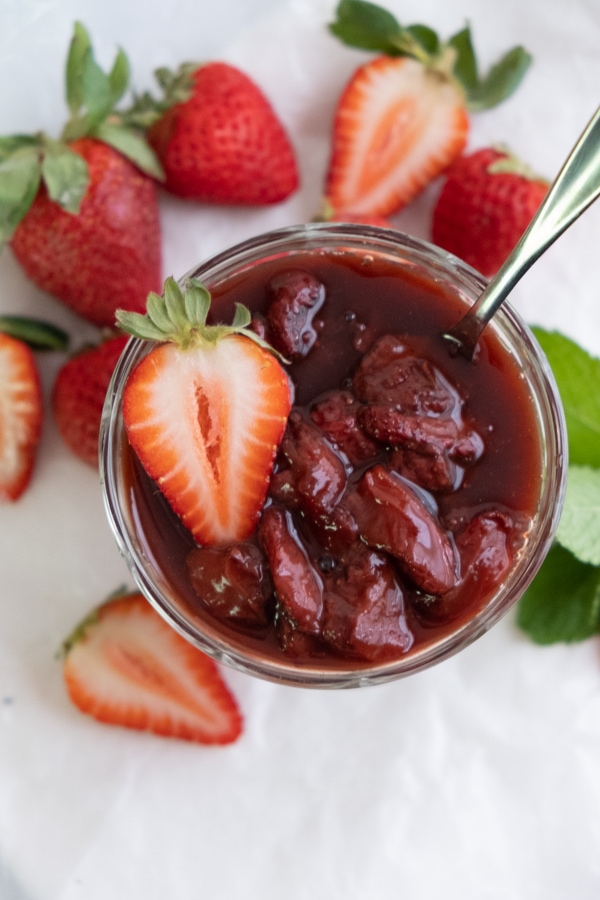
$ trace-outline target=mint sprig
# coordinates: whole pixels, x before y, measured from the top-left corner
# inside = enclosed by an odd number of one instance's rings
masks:
[[[442,41],[437,33],[428,26],[421,24],[404,26],[389,12],[376,4],[360,0],[341,0],[336,9],[336,18],[329,26],[329,31],[347,45],[391,56],[411,57],[433,71],[455,80],[462,87],[468,109],[474,111],[490,109],[508,98],[517,88],[531,64],[532,57],[523,47],[517,46],[508,51],[484,76],[480,75],[472,40],[470,26],[466,26],[446,41]]]
[[[564,335],[535,327],[535,333],[547,357],[556,379],[565,412],[570,461],[564,510],[558,528],[555,542],[536,577],[519,604],[517,620],[520,627],[535,641],[542,644],[583,640],[600,632],[600,361]]]

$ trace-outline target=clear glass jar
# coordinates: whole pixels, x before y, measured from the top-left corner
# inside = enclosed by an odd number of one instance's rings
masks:
[[[102,418],[100,445],[101,474],[106,511],[121,552],[139,589],[166,620],[197,647],[223,663],[245,672],[280,683],[315,688],[345,688],[381,683],[422,670],[461,650],[495,624],[522,595],[539,568],[553,540],[563,504],[567,468],[566,433],[560,398],[550,368],[533,334],[510,305],[506,303],[485,331],[501,352],[513,358],[529,393],[539,431],[540,460],[539,501],[525,540],[511,570],[480,609],[453,627],[415,646],[397,659],[370,663],[341,658],[325,664],[318,660],[300,662],[256,647],[236,631],[229,631],[190,607],[158,562],[139,531],[139,521],[132,504],[129,453],[121,412],[122,392],[129,373],[150,349],[147,343],[131,339],[115,370]],[[402,271],[416,274],[451,296],[464,310],[479,295],[485,284],[483,277],[456,258],[420,240],[395,232],[358,225],[310,224],[263,234],[236,246],[200,264],[183,278],[198,277],[211,292],[266,260],[275,259],[292,268],[297,254],[334,255],[360,260],[375,257],[391,261],[402,279]]]

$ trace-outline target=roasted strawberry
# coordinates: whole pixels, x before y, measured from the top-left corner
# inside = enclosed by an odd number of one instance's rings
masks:
[[[285,371],[265,343],[250,328],[250,311],[238,305],[232,326],[205,324],[211,297],[198,281],[190,281],[184,294],[173,279],[166,279],[164,296],[149,295],[147,316],[123,312],[117,315],[120,326],[134,335],[159,341],[129,376],[123,395],[123,416],[129,440],[147,474],[156,481],[161,491],[200,545],[242,541],[254,531],[267,492],[274,459],[285,428],[291,403],[289,382]]]
[[[160,226],[155,178],[162,175],[159,163],[144,140],[114,114],[114,107],[127,88],[128,64],[120,52],[110,73],[105,75],[94,61],[88,35],[81,25],[76,25],[67,64],[67,95],[71,116],[58,142],[41,133],[34,136],[16,135],[0,140],[0,162],[9,176],[0,180],[0,241],[9,240],[16,259],[33,282],[94,324],[112,326],[116,307],[143,310],[148,291],[158,289],[161,282]]]
[[[52,410],[60,433],[67,446],[83,461],[94,467],[98,466],[98,445],[101,416],[106,394],[114,369],[128,339],[126,336],[119,335],[105,341],[98,346],[87,348],[68,360],[60,369],[54,383],[52,397]]]
[[[284,128],[265,94],[247,75],[234,66],[221,62],[212,62],[195,68],[187,66],[174,76],[164,70],[156,72],[160,82],[167,88],[167,110],[149,129],[148,138],[162,163],[165,173],[165,188],[175,194],[188,199],[228,204],[271,204],[284,200],[298,188],[298,174],[294,151]],[[176,95],[183,90],[187,100],[170,104],[169,91]],[[190,92],[185,94],[185,79],[190,82]]]
[[[494,275],[513,249],[538,209],[548,190],[548,182],[536,175],[510,152],[493,148],[483,148],[454,162],[450,168],[433,212],[432,237],[436,244],[460,257],[486,276]]]
[[[469,28],[464,29],[444,43],[431,28],[420,25],[404,27],[388,12],[373,4],[355,0],[342,0],[337,7],[337,18],[330,26],[330,31],[347,44],[383,54],[358,68],[341,95],[334,120],[331,156],[325,185],[326,203],[334,209],[361,216],[387,216],[402,208],[459,156],[465,147],[469,128],[469,111],[495,106],[515,89],[530,62],[530,56],[521,48],[514,48],[494,67],[486,78],[479,79]]]
[[[206,744],[226,744],[234,742],[242,732],[242,719],[236,701],[224,682],[214,661],[189,643],[166,624],[141,594],[134,593],[110,599],[79,625],[64,646],[64,677],[70,699],[82,711],[105,723]]]
[[[33,353],[24,342],[0,331],[0,500],[15,501],[20,497],[28,485],[33,471],[43,420],[42,396],[39,376]]]

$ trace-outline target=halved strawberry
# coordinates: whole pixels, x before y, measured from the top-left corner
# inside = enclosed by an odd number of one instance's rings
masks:
[[[206,744],[226,744],[235,741],[242,732],[242,719],[235,699],[222,679],[216,663],[174,631],[140,594],[136,593],[113,598],[102,605],[78,627],[64,645],[63,673],[68,693],[73,703],[82,711],[105,723]]]
[[[404,58],[378,57],[358,69],[341,96],[334,123],[333,150],[326,185],[326,196],[333,207],[364,215],[387,215],[403,207],[458,156],[466,145],[469,123],[462,93],[457,84],[439,79],[419,62]]]
[[[14,501],[19,498],[29,483],[34,466],[37,447],[41,434],[43,415],[41,388],[38,372],[32,351],[24,342],[4,333],[0,333],[0,500]]]
[[[469,111],[494,106],[514,91],[530,62],[529,54],[520,47],[512,49],[483,80],[479,77],[469,29],[464,29],[443,43],[432,29],[422,25],[403,26],[386,10],[361,0],[341,0],[337,8],[337,19],[329,26],[332,33],[351,46],[384,53],[357,69],[341,96],[334,120],[331,155],[325,188],[326,200],[334,209],[366,216],[392,214],[407,204],[464,150],[469,130]]]
[[[266,495],[275,455],[284,431],[291,404],[289,379],[271,350],[250,328],[250,312],[238,305],[232,326],[205,324],[211,297],[198,281],[189,282],[184,295],[173,279],[166,279],[164,296],[149,295],[147,316],[123,312],[116,314],[120,326],[136,336],[163,342],[151,350],[129,376],[123,395],[123,416],[129,440],[139,460],[199,544],[216,544],[243,540],[253,532]]]

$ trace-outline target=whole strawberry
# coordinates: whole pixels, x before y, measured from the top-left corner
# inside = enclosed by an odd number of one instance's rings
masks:
[[[450,169],[433,212],[432,235],[434,243],[459,257],[486,276],[495,274],[512,250],[529,224],[547,192],[548,182],[536,176],[515,157],[507,151],[491,148],[484,148],[457,160]]]
[[[99,325],[113,325],[115,308],[144,309],[147,293],[161,284],[160,227],[155,177],[162,177],[160,166],[138,128],[131,128],[113,110],[127,87],[129,72],[126,56],[120,51],[110,72],[106,75],[96,64],[86,30],[77,23],[67,62],[67,98],[71,116],[58,141],[43,134],[15,135],[0,139],[0,242],[9,241],[16,258],[32,280],[90,322]]]
[[[175,77],[161,69],[156,74],[168,94],[183,90],[187,100],[173,104],[148,130],[148,139],[161,161],[165,174],[165,187],[174,194],[189,199],[227,204],[271,204],[284,200],[298,188],[298,173],[294,152],[288,137],[272,106],[264,94],[250,78],[236,67],[220,62],[211,62],[196,68],[185,65]]]
[[[377,52],[377,56],[357,68],[340,96],[334,118],[330,159],[325,182],[325,201],[334,209],[363,216],[388,216],[401,209],[413,199],[463,152],[467,140],[472,112],[497,105],[515,90],[531,61],[529,54],[521,47],[512,48],[483,78],[479,75],[469,27],[465,28],[444,42],[431,28],[423,25],[402,26],[387,10],[362,0],[340,0],[330,31],[349,46]]]
[[[87,163],[89,183],[76,215],[67,211],[51,199],[45,186],[41,186],[29,210],[17,226],[10,242],[14,255],[27,275],[40,287],[60,300],[88,321],[100,326],[113,326],[116,308],[144,311],[147,294],[161,284],[161,240],[155,182],[110,146],[93,138],[82,138],[69,144],[69,149]]]
[[[98,346],[86,349],[69,359],[59,371],[54,383],[52,395],[52,410],[59,432],[65,443],[81,460],[96,468],[98,464],[98,446],[101,416],[105,398],[112,374],[127,341],[127,336],[120,335],[109,339]]]

